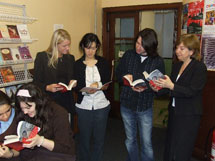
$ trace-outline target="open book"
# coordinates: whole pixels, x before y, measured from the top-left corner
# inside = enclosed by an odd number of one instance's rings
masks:
[[[5,136],[5,138],[3,139],[5,139],[3,144],[9,147],[10,148],[14,149],[18,151],[22,150],[23,149],[25,148],[22,145],[24,142],[25,144],[30,143],[26,141],[27,139],[32,138],[36,136],[40,129],[40,128],[36,126],[25,121],[21,121],[18,123],[17,130],[17,135],[9,135]]]
[[[147,88],[145,81],[142,79],[138,79],[132,82],[126,75],[124,76],[123,77],[123,83],[126,87],[127,86],[138,88]]]
[[[157,69],[156,69],[149,74],[145,71],[144,70],[143,74],[146,80],[150,82],[150,84],[158,90],[159,90],[163,87],[158,86],[154,83],[154,79],[155,80],[161,79],[159,78],[165,79],[165,76],[162,74],[164,73],[162,73]]]
[[[67,85],[61,82],[57,84],[62,86],[60,87],[64,89],[60,92],[65,92],[72,89],[73,87],[77,82],[77,80],[75,80],[69,85]]]
[[[109,85],[112,81],[110,81],[106,83],[100,88],[87,87],[83,87],[80,91],[81,92],[87,92],[87,93],[91,91],[91,90],[95,90],[98,91],[105,87]]]

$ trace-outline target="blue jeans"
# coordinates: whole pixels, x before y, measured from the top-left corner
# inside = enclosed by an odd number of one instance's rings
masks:
[[[154,160],[153,153],[151,136],[152,130],[152,115],[153,111],[152,108],[142,112],[133,111],[121,105],[121,106],[120,110],[124,125],[125,128],[126,138],[125,144],[128,152],[128,156],[127,161],[152,161]],[[137,140],[137,127],[139,131],[140,141],[140,160],[139,157],[139,150]]]
[[[86,110],[78,108],[76,108],[76,111],[78,115],[79,138],[79,144],[78,142],[79,152],[79,161],[101,161],[102,159],[104,143],[105,136],[106,132],[106,128],[108,117],[108,116],[110,109],[110,104],[106,107],[101,109],[95,110]],[[93,145],[92,150],[90,147],[91,139],[93,139]]]

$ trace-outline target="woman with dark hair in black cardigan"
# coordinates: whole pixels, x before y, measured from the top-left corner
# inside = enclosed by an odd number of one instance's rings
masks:
[[[78,115],[78,124],[80,132],[79,139],[79,161],[87,161],[91,160],[96,161],[101,161],[103,150],[104,139],[106,131],[106,127],[108,115],[110,108],[110,103],[107,99],[104,92],[107,88],[107,86],[98,91],[93,89],[88,92],[79,92],[84,87],[88,87],[101,88],[105,83],[109,82],[111,78],[110,69],[108,63],[105,59],[101,57],[96,55],[96,54],[99,49],[101,45],[99,40],[97,36],[92,33],[87,33],[82,39],[79,46],[81,50],[85,55],[75,62],[75,79],[78,81],[76,89],[78,92],[78,99],[76,105],[76,111]],[[91,153],[90,151],[90,140],[92,135],[93,137],[93,148]]]

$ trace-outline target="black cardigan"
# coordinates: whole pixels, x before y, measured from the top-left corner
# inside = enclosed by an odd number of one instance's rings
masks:
[[[83,62],[85,59],[85,57],[83,56],[75,62],[75,78],[77,81],[77,85],[75,89],[78,94],[78,96],[77,103],[81,103],[81,102],[83,98],[82,92],[80,92],[80,88],[81,89],[84,87],[86,87],[86,75],[85,77],[86,66]],[[104,84],[110,81],[111,79],[111,75],[110,68],[108,62],[102,57],[98,56],[94,57],[98,60],[96,64],[95,65],[97,66],[101,79],[102,84]],[[105,91],[104,93],[106,93]]]

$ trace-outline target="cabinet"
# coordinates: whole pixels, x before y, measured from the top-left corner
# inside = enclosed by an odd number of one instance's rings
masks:
[[[37,20],[36,18],[28,17],[26,14],[26,6],[24,5],[20,5],[8,3],[0,2],[0,25],[15,24],[13,25],[22,24],[30,24],[36,21]],[[5,61],[5,60],[0,61],[0,68],[9,67],[11,67],[13,72],[15,76],[15,80],[13,81],[7,82],[3,81],[3,78],[1,74],[0,79],[0,88],[13,85],[30,82],[32,81],[32,77],[28,71],[27,65],[33,62],[33,58],[30,59],[10,60]],[[0,48],[15,48],[18,46],[27,47],[28,44],[32,43],[38,39],[27,38],[29,39],[15,38],[7,38],[3,37],[1,38],[0,39]]]

